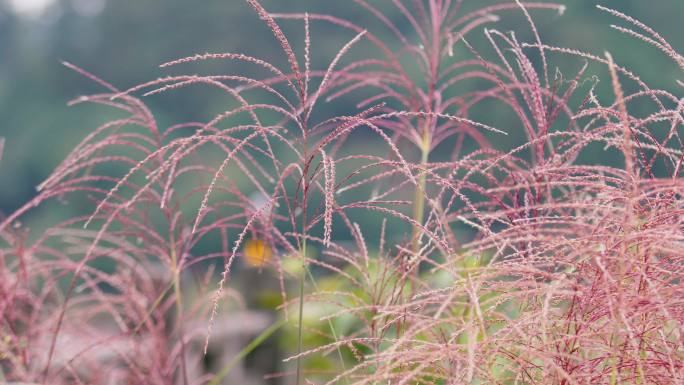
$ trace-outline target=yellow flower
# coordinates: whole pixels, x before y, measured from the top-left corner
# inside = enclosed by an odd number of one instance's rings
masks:
[[[262,267],[266,263],[270,261],[272,257],[272,251],[269,245],[265,241],[258,239],[249,239],[245,244],[243,252],[247,264],[252,267]]]

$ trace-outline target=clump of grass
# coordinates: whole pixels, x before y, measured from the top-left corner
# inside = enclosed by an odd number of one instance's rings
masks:
[[[670,91],[652,89],[635,74],[615,63],[610,54],[597,55],[544,44],[530,12],[564,11],[563,5],[514,1],[463,13],[460,0],[391,1],[416,39],[387,17],[384,6],[355,2],[378,22],[368,27],[327,14],[269,14],[256,0],[246,1],[271,30],[289,64],[286,69],[243,53],[198,54],[163,64],[163,69],[211,60],[246,63],[253,72],[236,74],[172,75],[122,90],[69,63],[64,64],[102,86],[102,93],[75,99],[119,109],[123,116],[94,129],[39,187],[39,196],[0,222],[1,367],[5,380],[50,383],[218,383],[237,362],[231,359],[217,375],[202,372],[201,363],[224,306],[244,300],[231,286],[238,257],[254,268],[274,270],[280,289],[282,318],[237,356],[241,358],[288,321],[296,334],[282,368],[298,383],[450,383],[673,384],[683,381],[681,296],[684,235],[681,165],[682,98]],[[227,109],[204,121],[178,123],[162,129],[138,95],[148,96],[198,86],[218,89],[227,97]],[[34,207],[65,199],[90,201],[94,209],[33,236],[17,222]],[[350,38],[322,67],[312,61],[314,23],[350,30]],[[600,7],[630,25],[612,27],[660,49],[681,68],[684,59],[654,30],[620,12]],[[521,13],[531,32],[532,42],[520,42],[515,34],[485,28],[486,47],[472,45],[470,36],[511,12]],[[299,55],[276,21],[298,21],[304,30],[303,55]],[[611,83],[612,101],[601,103],[590,67],[602,65]],[[578,59],[577,72],[568,78],[552,71],[557,55]],[[585,163],[581,154],[599,145],[621,162]],[[512,116],[498,121],[477,121],[493,101]],[[323,102],[334,103],[355,97],[356,109],[329,116]],[[525,143],[507,149],[496,143],[521,128]],[[316,371],[305,360],[331,357],[330,371]],[[375,140],[378,148],[355,150],[359,141]],[[372,46],[376,56],[364,57],[358,46]],[[386,29],[395,41],[382,39],[376,29]],[[322,309],[317,319],[306,321],[308,313]],[[382,226],[363,226],[369,217]],[[308,336],[321,336],[313,346]]]

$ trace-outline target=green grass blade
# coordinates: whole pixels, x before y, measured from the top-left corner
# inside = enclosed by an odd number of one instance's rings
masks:
[[[219,385],[232,369],[238,363],[245,357],[260,345],[278,330],[288,322],[284,319],[281,319],[270,326],[254,339],[224,366],[221,369],[207,385]]]

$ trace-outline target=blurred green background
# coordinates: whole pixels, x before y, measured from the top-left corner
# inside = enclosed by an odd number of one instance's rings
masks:
[[[284,68],[286,64],[276,41],[244,0],[0,0],[0,136],[5,138],[5,151],[0,163],[0,213],[11,213],[36,194],[35,188],[87,133],[112,116],[107,109],[82,106],[68,108],[66,102],[78,96],[101,91],[95,84],[60,64],[62,60],[73,63],[124,89],[152,79],[174,73],[237,73],[248,70],[236,62],[217,62],[168,70],[160,69],[157,65],[169,60],[204,52],[239,52],[266,59]],[[610,24],[625,24],[596,8],[597,0],[566,0],[567,11],[562,15],[548,11],[532,11],[544,41],[550,45],[570,47],[601,55],[609,49],[617,62],[629,68],[654,87],[675,88],[674,79],[682,79],[681,71],[667,58],[654,48],[611,29]],[[206,121],[224,109],[226,98],[200,87],[145,99],[162,126],[175,122],[195,120]],[[655,27],[679,52],[684,51],[684,36],[681,28],[684,0],[605,0],[599,4],[617,9]],[[375,19],[349,0],[260,0],[270,12],[315,12],[332,14],[355,21],[380,33],[384,30]],[[354,34],[316,21],[312,24],[314,69],[324,68],[337,52]],[[531,41],[530,30],[521,12],[507,11],[502,21],[488,26],[504,31],[515,30],[519,41]],[[303,23],[296,21],[281,21],[282,26],[298,52],[302,53]],[[552,71],[557,65],[567,71],[566,76],[573,76],[583,62],[574,58],[552,55],[550,62]],[[412,38],[411,29],[388,0],[372,0]],[[60,209],[39,210],[35,217],[49,221],[79,208],[65,206]],[[327,114],[346,113],[355,108],[352,98],[321,109]],[[468,39],[478,49],[488,54],[481,28],[469,34]],[[486,0],[465,0],[464,11],[500,1]],[[254,285],[258,278],[253,274],[244,276],[238,286]],[[599,96],[612,97],[605,79],[599,88]],[[524,141],[521,130],[505,139],[513,143]],[[294,333],[283,336],[283,346],[294,346]],[[363,55],[370,45],[359,45],[354,53]],[[606,69],[596,67],[589,71],[587,76]],[[250,302],[266,301],[270,298],[252,298]],[[501,121],[485,115],[485,122]],[[321,286],[338,284],[323,280]]]
[[[157,65],[171,59],[204,52],[241,52],[272,60],[277,64],[284,64],[284,59],[268,30],[243,0],[163,0],[0,0],[0,136],[6,139],[4,155],[0,163],[0,212],[9,213],[34,196],[35,188],[89,130],[108,118],[106,110],[89,107],[68,108],[65,102],[81,94],[99,91],[93,83],[61,65],[60,60],[72,62],[123,88],[170,73]],[[619,21],[595,8],[596,0],[566,0],[567,11],[561,16],[549,11],[533,11],[544,41],[550,44],[577,48],[601,55],[608,48],[618,62],[632,69],[653,86],[673,88],[673,80],[681,75],[675,66],[655,49],[610,29],[609,25]],[[601,4],[618,9],[653,26],[679,50],[684,44],[680,26],[684,8],[683,0],[605,0]],[[172,98],[148,98],[153,111],[162,123],[207,118],[220,111],[221,100],[190,91],[178,93]],[[270,12],[324,12],[348,18],[380,30],[377,22],[350,0],[261,0]],[[314,61],[321,69],[352,34],[319,22],[312,25]],[[491,26],[504,31],[515,30],[519,40],[530,41],[529,29],[519,11],[509,11],[503,21]],[[299,21],[282,21],[285,31],[301,50],[302,25]],[[371,1],[386,11],[389,17],[400,22],[401,18],[389,1]],[[228,73],[240,64],[232,63],[213,64],[212,71]],[[493,1],[464,1],[467,10]],[[477,42],[482,34],[481,29],[472,33],[470,39]],[[551,66],[561,64],[567,57],[555,56]],[[181,70],[193,73],[197,67],[188,66]],[[336,108],[347,108],[343,103]]]

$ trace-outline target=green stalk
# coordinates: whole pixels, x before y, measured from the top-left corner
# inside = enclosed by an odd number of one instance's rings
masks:
[[[299,281],[299,308],[298,341],[296,367],[296,380],[295,385],[300,385],[301,369],[301,356],[303,345],[303,320],[304,298],[304,289],[306,277],[306,273],[307,265],[306,261],[307,241],[306,233],[307,217],[308,179],[308,168],[306,165],[302,176],[303,180],[302,201],[301,243],[301,248],[300,252],[302,260],[302,269]],[[305,133],[304,141],[303,158],[304,160],[308,159],[308,140]]]
[[[219,385],[221,381],[225,378],[235,365],[260,345],[279,329],[286,324],[287,320],[285,319],[281,319],[270,326],[254,339],[224,366],[207,385]]]
[[[181,346],[181,368],[183,379],[183,383],[187,385],[188,383],[188,379],[185,358],[185,344],[183,340],[184,326],[182,318],[183,308],[180,285],[180,273],[178,268],[177,257],[174,245],[173,238],[172,239],[171,256],[173,280],[173,287],[176,299],[176,303],[178,322],[180,330]]]
[[[174,281],[172,281],[161,293],[153,303],[146,313],[142,320],[138,324],[133,330],[133,334],[137,334],[140,330],[146,321],[151,317],[154,310],[159,306],[166,295],[174,286]]]
[[[298,330],[298,344],[297,353],[298,357],[296,361],[296,385],[299,385],[300,381],[301,369],[301,357],[303,342],[303,319],[304,297],[304,292],[305,276],[307,268],[306,263],[306,249],[307,241],[304,236],[302,243],[302,271],[300,277],[299,317]]]
[[[425,172],[421,172],[415,191],[413,213],[413,219],[418,223],[422,223],[424,218],[425,198],[426,181],[427,173]],[[423,139],[421,147],[421,155],[420,168],[422,169],[427,165],[430,151],[430,141],[428,127],[426,122],[426,127],[423,132]],[[418,226],[413,226],[412,243],[412,250],[414,254],[417,254],[420,248],[419,241],[421,230]]]
[[[320,290],[310,269],[306,268],[306,272],[308,273],[309,278],[311,281],[315,291],[319,292]],[[335,342],[336,344],[338,341],[338,336],[330,318],[328,317],[327,322],[330,329]],[[342,369],[346,373],[346,366],[344,362],[344,359],[342,355],[340,346],[337,344],[336,348]],[[348,385],[349,379],[345,377],[345,381]]]

